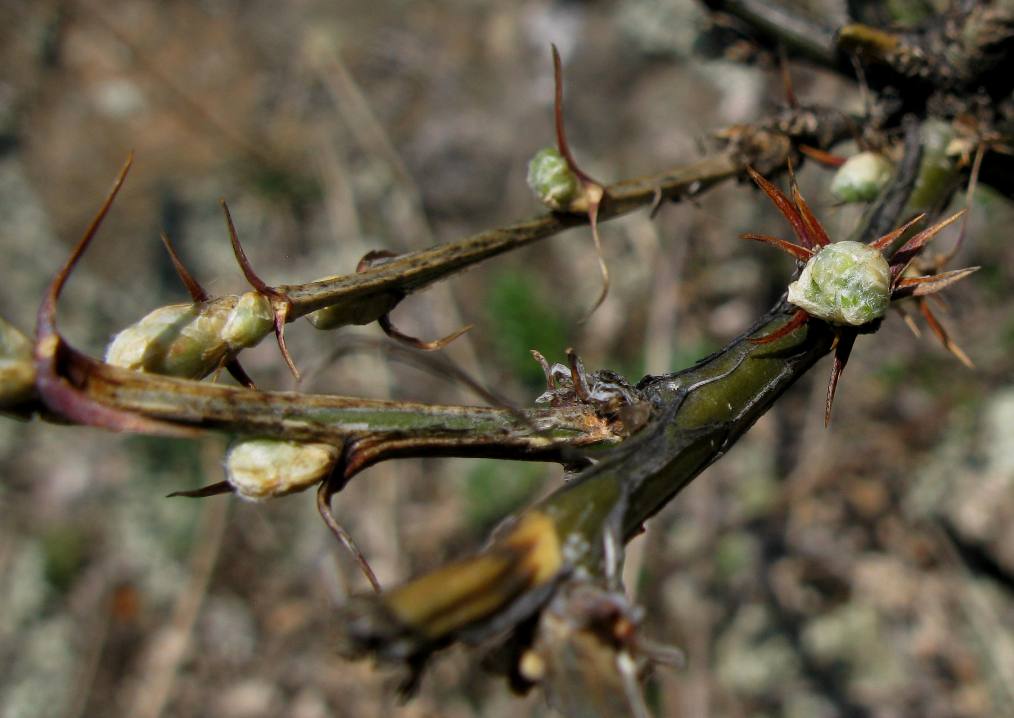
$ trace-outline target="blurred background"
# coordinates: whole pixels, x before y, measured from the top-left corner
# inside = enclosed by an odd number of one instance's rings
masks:
[[[137,158],[124,190],[63,296],[60,326],[74,345],[100,356],[112,334],[159,305],[186,300],[157,236],[167,230],[193,272],[214,294],[244,290],[217,202],[227,198],[253,265],[270,284],[349,273],[369,249],[407,252],[539,213],[525,183],[526,159],[552,141],[550,42],[564,56],[569,137],[584,170],[606,182],[652,173],[699,158],[711,131],[773,112],[785,96],[776,61],[717,26],[694,2],[575,2],[130,0],[4,0],[0,11],[0,312],[28,332],[43,288],[89,222],[130,148]],[[831,431],[821,427],[828,360],[808,375],[722,460],[689,486],[631,546],[626,585],[646,611],[647,633],[687,651],[687,669],[655,674],[648,693],[660,716],[991,716],[1014,713],[1014,347],[1012,207],[982,187],[971,210],[970,238],[953,266],[983,265],[981,272],[948,292],[944,320],[977,366],[970,372],[927,335],[918,340],[896,316],[858,343],[839,392]],[[0,430],[0,717],[111,716],[548,716],[542,696],[514,697],[465,650],[446,651],[432,666],[415,701],[397,706],[392,672],[335,656],[333,609],[366,584],[323,525],[308,494],[257,505],[231,498],[167,499],[164,494],[220,480],[225,438],[174,442],[3,419]],[[610,222],[601,231],[613,282],[608,300],[586,324],[579,323],[601,288],[590,233],[582,227],[494,260],[403,302],[393,319],[407,333],[431,339],[473,322],[476,328],[445,351],[458,365],[518,404],[529,404],[544,388],[530,348],[557,362],[572,345],[590,368],[610,367],[631,378],[685,367],[744,330],[783,291],[793,267],[780,253],[736,238],[744,230],[786,235],[784,222],[753,188],[729,182],[696,201]],[[336,513],[361,544],[383,583],[391,585],[479,544],[499,519],[560,484],[559,467],[478,460],[404,460],[370,468],[336,498]],[[331,358],[355,336],[382,337],[376,326],[320,333],[301,321],[286,333],[308,391],[450,403],[477,402],[464,388],[367,351]],[[791,71],[799,98],[858,112],[862,99],[852,85],[803,63]],[[801,172],[803,191],[835,237],[849,233],[859,215],[832,203],[829,171],[809,164]],[[295,389],[271,342],[243,355],[246,368],[262,388]],[[811,2],[810,9],[840,24],[845,3]]]

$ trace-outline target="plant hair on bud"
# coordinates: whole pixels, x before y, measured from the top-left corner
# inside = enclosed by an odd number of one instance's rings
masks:
[[[548,207],[557,211],[574,211],[573,203],[583,195],[580,179],[571,169],[566,160],[559,150],[553,147],[546,147],[539,150],[528,163],[527,183],[539,200]]]
[[[326,479],[331,473],[340,456],[339,448],[327,443],[309,443],[269,439],[247,439],[235,442],[226,454],[225,465],[228,482],[239,496],[249,500],[258,501],[304,490]]]
[[[826,246],[809,259],[797,280],[788,286],[788,301],[813,316],[836,325],[861,326],[884,316],[891,302],[891,272],[889,264],[880,251],[863,243],[851,241],[840,241]]]

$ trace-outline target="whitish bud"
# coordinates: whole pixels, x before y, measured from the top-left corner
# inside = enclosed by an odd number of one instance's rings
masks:
[[[241,349],[254,345],[273,329],[273,314],[269,300],[255,291],[239,296],[229,295],[205,303],[170,305],[156,309],[136,323],[117,334],[107,349],[105,361],[110,364],[134,370],[179,377],[197,379],[204,377]]]
[[[548,147],[538,151],[528,164],[527,183],[541,202],[555,210],[569,210],[573,202],[581,196],[581,185],[579,179],[567,164],[566,160],[556,148]]]
[[[879,250],[858,242],[842,241],[825,246],[807,262],[798,280],[791,283],[788,289],[788,301],[803,309],[810,315],[834,324],[859,326],[883,317],[890,303],[891,272],[887,261]]]
[[[34,387],[35,375],[31,343],[21,332],[0,317],[0,407],[15,405],[29,398]]]
[[[893,164],[881,153],[865,151],[850,157],[837,171],[832,181],[831,192],[835,197],[844,202],[868,202],[874,200],[893,175]]]
[[[228,482],[239,496],[252,500],[261,500],[303,490],[329,477],[340,455],[339,449],[333,445],[321,443],[305,443],[267,439],[252,439],[235,442],[227,453],[225,464]]]

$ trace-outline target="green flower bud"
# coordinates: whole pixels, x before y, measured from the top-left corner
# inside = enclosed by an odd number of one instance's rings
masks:
[[[133,370],[192,379],[204,378],[240,349],[255,345],[273,328],[273,314],[269,300],[256,292],[249,292],[239,297],[234,295],[226,296],[200,304],[176,304],[156,309],[136,323],[117,334],[107,349],[105,360],[108,364]]]
[[[825,246],[807,262],[798,280],[791,283],[788,289],[788,301],[805,310],[808,314],[833,324],[859,326],[883,317],[890,303],[891,272],[887,261],[879,250],[855,241],[842,241]]]
[[[274,313],[269,299],[260,293],[251,291],[240,296],[235,307],[230,314],[222,331],[222,338],[232,351],[255,345],[274,328]]]
[[[29,398],[34,388],[35,374],[31,343],[21,332],[0,317],[0,407],[13,406]]]
[[[318,330],[329,330],[348,325],[363,325],[370,324],[394,309],[401,300],[402,296],[389,293],[383,293],[358,301],[337,304],[317,310],[308,314],[306,319]]]
[[[197,305],[189,304],[175,304],[156,309],[137,322],[118,333],[108,347],[105,356],[106,363],[133,370],[166,373],[165,361],[169,348],[179,336],[183,329],[191,324],[197,316]]]
[[[874,200],[893,175],[893,164],[880,153],[866,151],[852,156],[838,169],[832,181],[831,192],[835,197],[844,202],[868,202]]]
[[[228,451],[225,462],[228,482],[239,496],[256,501],[303,490],[329,477],[340,455],[339,448],[329,444],[319,443],[306,443],[267,439],[238,440]]]
[[[568,166],[565,159],[556,148],[546,147],[537,152],[528,164],[527,183],[541,202],[555,210],[569,210],[573,202],[581,196],[580,180]]]

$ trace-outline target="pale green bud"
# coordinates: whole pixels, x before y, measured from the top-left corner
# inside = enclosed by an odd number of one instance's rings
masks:
[[[231,312],[222,331],[222,338],[232,351],[255,345],[274,328],[274,313],[270,300],[260,293],[251,291],[241,295],[235,307]]]
[[[178,304],[158,308],[116,335],[107,350],[105,360],[109,364],[133,370],[192,379],[203,378],[241,349],[257,344],[273,327],[273,314],[269,300],[254,291],[241,296],[229,295],[201,304]]]
[[[383,293],[365,299],[348,303],[340,303],[311,312],[307,316],[307,320],[316,328],[320,330],[329,330],[343,326],[352,325],[364,325],[372,323],[395,308],[402,297],[398,295],[387,293]]]
[[[581,196],[580,180],[569,167],[565,159],[556,148],[547,147],[538,151],[529,162],[527,176],[527,183],[541,202],[555,210],[569,210],[573,202]]]
[[[798,279],[790,284],[788,290],[788,301],[805,310],[808,314],[833,324],[859,326],[883,317],[890,303],[891,272],[887,261],[879,250],[858,242],[842,241],[824,247],[808,261]]]
[[[21,332],[0,317],[0,407],[15,405],[29,398],[33,390],[35,379],[35,371],[31,343]]]
[[[235,442],[227,453],[225,464],[228,482],[239,496],[256,501],[303,490],[327,478],[333,469],[340,455],[339,448],[329,444],[319,443],[306,443],[268,439],[251,439]]]
[[[137,322],[118,333],[108,347],[105,356],[106,363],[133,370],[157,373],[166,373],[164,363],[170,346],[176,341],[183,329],[191,324],[198,315],[198,306],[191,304],[177,304],[157,308]]]
[[[865,151],[850,157],[837,171],[832,181],[831,192],[835,197],[844,202],[868,202],[874,200],[893,175],[893,164],[881,153]]]

